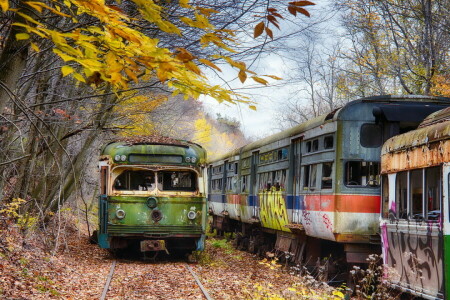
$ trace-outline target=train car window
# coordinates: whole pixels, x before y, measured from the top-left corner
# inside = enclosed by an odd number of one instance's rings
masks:
[[[288,150],[287,148],[283,148],[283,149],[278,150],[278,160],[284,160],[288,159]]]
[[[286,170],[280,170],[275,172],[274,186],[276,191],[283,190],[285,189],[286,177]]]
[[[235,163],[234,166],[234,174],[237,175],[238,173],[238,163]]]
[[[419,169],[410,171],[410,184],[411,206],[411,217],[414,219],[420,219],[420,220],[424,218],[423,207],[423,169]]]
[[[316,139],[312,141],[312,147],[311,152],[315,152],[319,150],[319,141],[320,140]]]
[[[441,178],[441,167],[432,167],[425,170],[426,188],[426,202],[427,214],[426,218],[429,220],[436,221],[440,219],[441,209],[440,205],[441,193],[441,184],[440,186]]]
[[[317,176],[317,164],[311,164],[313,165],[308,165],[304,166],[304,182],[303,189],[312,189],[312,190],[316,188]]]
[[[407,217],[407,192],[408,182],[407,184],[408,178],[408,174],[405,170],[404,172],[400,172],[396,174],[395,196],[396,202],[397,217],[400,219],[406,219]]]
[[[137,170],[139,171],[131,170],[125,170],[116,178],[113,186],[115,190],[141,191],[153,190],[156,188],[155,177],[155,172],[147,170]]]
[[[266,173],[261,173],[259,176],[259,190],[261,191],[265,190],[269,191],[273,185],[273,176],[272,172],[264,172]]]
[[[374,187],[378,187],[380,184],[379,176],[380,164],[379,162],[353,161],[348,161],[345,166],[345,185],[351,187],[358,187],[365,186]]]
[[[324,189],[331,189],[332,187],[332,169],[333,163],[331,162],[327,162],[329,163],[323,163],[322,166],[322,175],[321,188]]]
[[[312,151],[312,145],[311,147],[312,143],[313,142],[309,141],[307,142],[306,143],[306,152],[308,153]]]
[[[334,137],[332,136],[325,136],[324,139],[324,149],[332,149],[334,145]]]
[[[250,175],[246,175],[242,176],[242,181],[241,192],[248,193],[249,191],[249,187]]]
[[[195,191],[197,188],[196,182],[197,176],[195,172],[187,171],[164,171],[159,173],[161,179],[162,177],[162,190],[167,191],[167,190],[172,191]]]
[[[216,180],[212,180],[212,190],[217,192],[222,190],[222,179],[214,179]]]
[[[382,144],[382,130],[380,125],[367,123],[361,126],[360,133],[360,142],[361,146],[368,148],[376,148],[381,146]]]
[[[382,175],[381,179],[382,181],[382,197],[381,195],[382,203],[382,218],[387,219],[389,216],[389,183],[388,176],[386,175]]]

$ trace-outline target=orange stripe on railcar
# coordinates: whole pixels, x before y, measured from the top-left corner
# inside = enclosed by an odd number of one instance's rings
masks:
[[[313,211],[334,212],[334,211],[341,212],[366,213],[380,213],[380,196],[374,195],[353,195],[309,195],[305,196],[305,210]]]

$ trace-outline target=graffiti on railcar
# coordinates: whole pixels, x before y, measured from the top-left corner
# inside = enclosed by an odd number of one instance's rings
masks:
[[[423,225],[417,225],[415,229],[416,234],[411,234],[411,228],[405,231],[401,224],[382,224],[381,229],[383,244],[383,248],[385,255],[385,260],[388,264],[388,275],[390,280],[406,288],[418,291],[424,290],[429,294],[443,294],[443,246],[442,231],[438,223],[429,224]]]
[[[289,231],[289,229],[285,226],[289,224],[285,199],[281,191],[270,190],[270,191],[259,192],[260,210],[260,216],[261,222],[263,226],[268,228],[285,231]]]

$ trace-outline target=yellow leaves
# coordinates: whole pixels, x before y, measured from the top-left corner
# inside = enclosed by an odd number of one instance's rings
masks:
[[[336,290],[332,292],[332,295],[336,296],[336,298],[334,298],[335,300],[344,299],[345,297],[345,295],[340,291]]]
[[[30,38],[30,35],[27,33],[19,33],[17,34],[16,35],[16,40],[26,40]]]
[[[4,13],[5,12],[9,9],[9,0],[0,0],[0,7]]]
[[[72,67],[65,65],[67,66],[63,66],[61,69],[61,73],[62,71],[63,77],[64,77],[74,72],[75,71]]]
[[[70,0],[43,2],[37,1],[26,1],[27,6],[38,12],[49,12],[55,16],[68,18],[75,22],[79,15],[89,15],[97,26],[86,26],[78,25],[75,29],[62,32],[54,28],[49,28],[32,17],[19,11],[18,14],[24,18],[24,23],[14,25],[23,27],[25,31],[16,35],[17,40],[27,40],[37,36],[54,42],[53,51],[64,63],[71,63],[61,67],[62,77],[71,76],[79,81],[97,85],[105,81],[110,83],[117,89],[126,88],[131,81],[137,83],[143,75],[147,76],[146,80],[151,80],[152,76],[187,97],[195,98],[202,94],[211,96],[220,102],[225,101],[233,103],[238,100],[244,102],[245,98],[221,87],[208,84],[199,67],[200,64],[221,72],[214,59],[227,62],[231,66],[237,69],[239,79],[244,83],[250,75],[257,83],[268,85],[267,81],[249,70],[245,63],[234,60],[223,54],[217,57],[197,57],[185,48],[178,48],[174,50],[160,46],[158,40],[131,26],[136,20],[129,17],[120,5],[106,4],[104,0]],[[177,5],[188,12],[181,20],[203,34],[196,46],[214,48],[218,53],[233,53],[235,31],[215,29],[208,17],[218,11],[206,7],[192,6],[189,0],[179,0]],[[141,14],[140,21],[144,19],[161,30],[171,34],[181,34],[181,29],[165,19],[166,9],[158,2],[147,0],[132,0]],[[273,38],[272,31],[263,24],[256,27],[255,34],[260,35],[264,33]],[[8,1],[0,0],[0,6],[3,11],[9,9]],[[37,52],[40,50],[37,44],[31,43],[32,49]]]
[[[61,12],[57,9],[55,9],[49,6],[42,2],[32,1],[26,1],[25,3],[29,6],[35,9],[39,12],[42,13],[42,9],[45,8],[49,10],[55,14],[61,16],[66,17],[70,17],[70,16]],[[57,8],[59,8],[58,5]]]
[[[193,55],[187,50],[183,48],[177,48],[178,53],[176,54],[176,58],[181,61],[185,63],[191,61],[196,57]]]
[[[259,83],[264,85],[268,85],[267,79],[266,81],[265,79],[255,76],[250,77],[255,81]]]
[[[238,74],[238,77],[243,84],[246,81],[247,77],[247,75],[245,71],[241,69]]]
[[[206,59],[199,59],[199,63],[200,62],[214,69],[215,69],[220,72],[222,71],[219,67],[210,61]]]

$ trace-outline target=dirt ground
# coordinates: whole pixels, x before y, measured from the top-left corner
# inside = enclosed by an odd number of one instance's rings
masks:
[[[100,299],[112,263],[115,258],[108,252],[89,242],[88,236],[83,230],[66,228],[63,234],[58,237],[59,245],[51,245],[58,250],[52,253],[46,245],[46,237],[35,233],[24,238],[18,227],[12,226],[2,226],[0,233],[0,298],[5,299]],[[293,275],[274,260],[262,260],[246,252],[235,250],[227,240],[210,237],[207,241],[206,250],[197,256],[198,263],[189,264],[213,299],[341,299],[344,295],[339,291],[317,282],[310,278]],[[140,259],[118,259],[115,271],[106,299],[204,299],[194,279],[187,269],[187,264],[185,260],[166,257],[155,261],[144,261]]]

